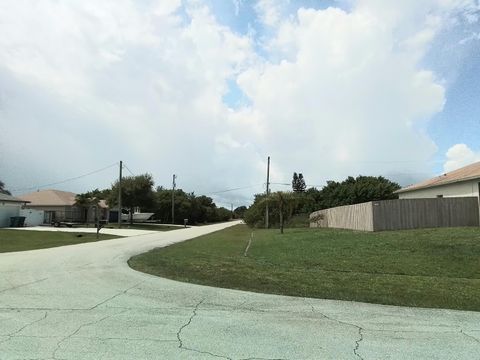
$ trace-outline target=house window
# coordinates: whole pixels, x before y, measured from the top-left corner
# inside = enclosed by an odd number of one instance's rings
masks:
[[[439,198],[443,198],[443,195],[438,195],[435,197]]]

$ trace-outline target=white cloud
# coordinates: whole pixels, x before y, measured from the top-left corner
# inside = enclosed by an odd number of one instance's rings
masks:
[[[407,32],[402,26],[405,19],[396,12],[388,16],[382,11],[367,6],[365,1],[351,12],[330,8],[324,10],[300,9],[295,19],[287,19],[280,24],[278,34],[270,43],[272,49],[283,55],[283,60],[249,69],[240,76],[238,82],[243,90],[252,100],[252,112],[257,113],[262,130],[261,141],[264,151],[269,151],[285,172],[281,181],[287,181],[294,170],[302,171],[317,183],[329,178],[364,172],[389,173],[401,171],[418,172],[436,151],[436,146],[421,130],[425,120],[442,110],[445,99],[445,90],[440,79],[419,65],[418,48],[425,47],[433,37],[431,33],[413,46],[396,46],[430,29],[436,28],[421,22],[414,29],[411,23]],[[396,160],[419,160],[418,165],[413,164],[402,170]]]
[[[151,171],[159,185],[169,184],[172,172],[179,175],[178,184],[187,190],[206,193],[249,185],[257,186],[243,192],[218,195],[218,200],[240,202],[251,200],[250,192],[262,192],[267,154],[272,156],[272,182],[289,182],[293,171],[302,172],[310,185],[359,173],[384,174],[425,172],[426,163],[438,149],[426,133],[426,121],[442,110],[445,99],[445,84],[421,62],[436,35],[448,27],[454,17],[474,14],[465,1],[405,1],[386,4],[383,0],[361,0],[348,11],[332,7],[324,10],[300,9],[297,13],[284,15],[286,2],[259,1],[255,7],[262,21],[274,31],[261,55],[255,51],[253,35],[241,35],[220,24],[201,1],[159,1],[146,3],[124,0],[112,3],[95,1],[65,2],[44,0],[33,3],[28,1],[4,1],[0,6],[0,60],[0,174],[11,189],[68,178],[123,159],[134,172]],[[249,105],[233,110],[222,101],[232,79],[250,100]],[[75,192],[108,185],[114,178],[101,175],[70,186]]]
[[[444,165],[444,171],[449,172],[470,164],[476,162],[480,161],[480,151],[474,151],[465,144],[456,144],[449,148],[446,154],[446,161]]]
[[[32,147],[28,155],[34,162],[43,160],[44,171],[48,172],[53,180],[67,177],[64,168],[58,169],[53,158],[74,158],[77,174],[119,158],[128,159],[131,167],[153,172],[159,182],[163,182],[174,171],[179,171],[191,189],[209,178],[210,169],[203,171],[209,165],[214,154],[216,131],[222,132],[228,108],[222,103],[222,96],[227,90],[226,81],[247,66],[253,55],[250,38],[237,35],[225,27],[219,25],[206,7],[200,4],[193,4],[188,7],[188,22],[181,21],[176,13],[177,6],[165,7],[162,1],[149,8],[135,7],[134,2],[124,1],[96,6],[97,2],[83,2],[70,6],[57,2],[44,1],[36,8],[15,2],[0,11],[1,32],[16,36],[0,38],[0,66],[10,79],[10,84],[2,82],[7,91],[16,91],[3,101],[2,125],[9,123],[2,134],[2,148],[13,152],[16,147],[15,135],[29,129]],[[61,140],[73,135],[75,131],[75,140],[67,150]],[[30,102],[28,108],[20,110],[24,101]],[[89,140],[103,138],[97,146]],[[32,88],[39,89],[39,93],[31,94]],[[224,184],[212,184],[213,189]],[[203,190],[211,189],[209,185],[204,185]],[[153,162],[159,155],[163,160]],[[20,186],[10,183],[12,189]]]
[[[268,26],[276,26],[281,20],[282,15],[284,7],[289,4],[289,0],[258,0],[256,4],[255,9],[262,23]]]
[[[473,32],[468,36],[464,38],[459,41],[460,44],[463,45],[471,41],[480,40],[480,32]]]

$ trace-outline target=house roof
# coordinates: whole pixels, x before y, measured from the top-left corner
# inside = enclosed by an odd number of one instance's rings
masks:
[[[72,206],[76,204],[76,195],[75,193],[57,190],[43,190],[39,191],[22,195],[18,197],[20,202],[28,201],[30,206]],[[100,200],[98,204],[100,208],[109,208],[105,200]]]
[[[75,193],[56,190],[44,190],[18,196],[20,199],[25,200],[30,202],[29,206],[71,206],[75,204],[76,200],[75,201],[76,195]]]
[[[18,203],[22,203],[29,202],[24,200],[14,197],[10,195],[2,193],[0,193],[0,202],[9,202]]]
[[[454,183],[470,180],[476,179],[480,179],[480,162],[477,162],[461,168],[444,174],[424,181],[413,185],[408,186],[395,192],[397,193],[402,193],[422,189],[444,185]]]

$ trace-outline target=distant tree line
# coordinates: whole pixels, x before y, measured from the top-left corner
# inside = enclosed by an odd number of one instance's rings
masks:
[[[231,211],[223,207],[217,207],[212,198],[203,195],[197,196],[193,192],[187,193],[178,188],[175,192],[175,223],[183,223],[184,219],[188,219],[190,224],[207,223],[226,221],[230,219],[232,215]],[[153,206],[149,209],[155,213],[155,218],[160,219],[164,222],[171,222],[172,196],[172,190],[161,187],[157,187],[156,191],[154,191],[154,197]]]
[[[135,207],[140,207],[142,212],[153,212],[155,219],[165,223],[172,223],[172,190],[161,187],[154,188],[154,182],[150,173],[136,176],[129,176],[122,178],[121,190],[122,194],[122,208],[127,209],[133,213]],[[175,224],[183,224],[184,219],[188,219],[189,224],[211,223],[225,221],[229,220],[232,216],[231,211],[223,207],[217,207],[212,198],[202,195],[198,196],[193,193],[187,193],[180,189],[176,189],[175,194],[174,206],[175,212]],[[77,203],[81,206],[90,206],[92,202],[101,199],[106,200],[110,208],[115,208],[118,204],[118,193],[119,185],[117,180],[110,189],[101,190],[97,189],[77,196]],[[236,217],[240,217],[246,209],[241,207],[235,210]]]
[[[283,227],[283,223],[289,221],[297,215],[308,214],[314,211],[340,206],[354,204],[371,201],[397,199],[398,195],[393,193],[401,187],[397,184],[381,176],[378,177],[368,176],[349,177],[342,182],[328,181],[326,186],[319,190],[313,187],[302,190],[304,182],[298,185],[300,176],[295,173],[292,183],[293,192],[280,192],[272,193],[267,198],[266,194],[256,194],[254,202],[246,211],[244,217],[245,222],[251,226],[262,227],[265,223],[265,209],[267,201],[269,206],[269,223],[273,226],[278,226]]]

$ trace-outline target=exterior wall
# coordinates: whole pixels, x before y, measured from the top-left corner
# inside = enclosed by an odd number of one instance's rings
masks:
[[[479,209],[478,198],[474,197],[461,197],[457,198],[414,199],[392,200],[373,202],[374,231],[426,228],[448,227],[471,226],[479,226]]]
[[[36,226],[40,225],[44,223],[44,211],[42,210],[26,209],[21,209],[19,215],[19,216],[23,216],[26,217],[24,226]]]
[[[430,198],[435,198],[439,195],[442,195],[444,197],[473,197],[471,196],[479,197],[479,184],[480,180],[476,180],[466,181],[439,186],[416,190],[398,194],[400,199]]]
[[[358,230],[365,231],[374,231],[373,222],[372,202],[365,203],[332,208],[315,212],[310,215],[311,222],[310,227],[323,227]]]
[[[27,205],[27,209],[43,210],[45,213],[45,218],[47,218],[49,212],[54,212],[54,220],[59,221],[65,221],[80,222],[84,221],[84,214],[81,207],[73,206],[37,206]]]
[[[19,216],[20,209],[22,204],[15,203],[1,202],[0,203],[0,228],[3,227],[8,227],[10,224],[10,217]]]

